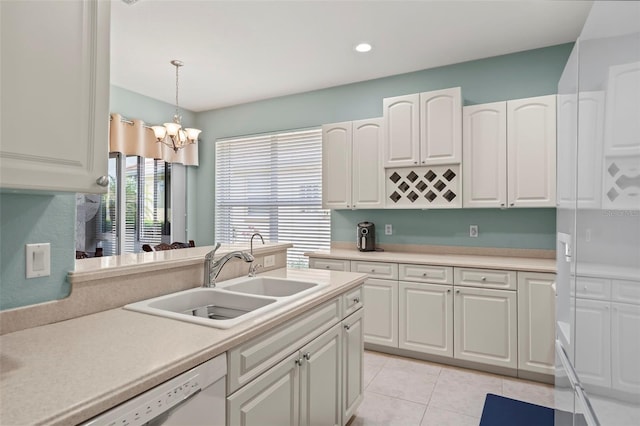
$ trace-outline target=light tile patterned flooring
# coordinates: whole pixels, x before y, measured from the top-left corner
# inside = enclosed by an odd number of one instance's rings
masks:
[[[539,383],[417,360],[389,355],[371,351],[364,351],[364,399],[350,425],[355,426],[369,425],[428,426],[478,426],[487,392],[550,407],[554,405],[554,393],[553,386]]]

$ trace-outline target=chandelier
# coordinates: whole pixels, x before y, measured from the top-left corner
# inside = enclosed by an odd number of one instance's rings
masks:
[[[170,63],[176,67],[176,112],[171,123],[164,123],[163,126],[152,126],[157,142],[162,143],[172,148],[176,153],[189,144],[195,144],[198,140],[198,136],[202,131],[194,128],[187,128],[183,129],[181,123],[181,117],[179,114],[179,103],[178,99],[179,89],[179,68],[183,66],[182,62],[178,60],[172,60]]]

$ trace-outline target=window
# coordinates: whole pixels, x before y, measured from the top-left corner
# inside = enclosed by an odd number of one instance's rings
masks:
[[[109,158],[109,186],[106,194],[98,195],[81,194],[77,207],[76,250],[93,254],[98,246],[103,248],[103,255],[111,255],[140,252],[143,244],[155,245],[170,238],[170,212],[171,164],[163,161],[134,156],[125,156],[113,152]]]
[[[229,243],[248,242],[253,232],[260,232],[266,241],[294,243],[294,247],[288,251],[288,265],[292,267],[308,267],[308,260],[303,254],[308,251],[330,249],[330,215],[328,210],[322,209],[322,151],[321,128],[277,134],[246,137],[221,140],[216,143],[215,200],[215,235],[218,242]]]

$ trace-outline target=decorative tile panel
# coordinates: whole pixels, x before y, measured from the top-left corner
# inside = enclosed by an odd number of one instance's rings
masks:
[[[640,163],[640,156],[630,156],[628,157],[606,157],[605,162],[604,182],[603,201],[603,207],[607,209],[627,209],[635,211],[635,215],[640,209],[640,169],[638,166]]]
[[[420,208],[424,209],[435,208],[462,208],[461,183],[461,168],[459,164],[454,165],[428,166],[385,169],[385,195],[387,208]]]

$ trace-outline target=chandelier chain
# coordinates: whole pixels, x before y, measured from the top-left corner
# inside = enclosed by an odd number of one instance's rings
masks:
[[[180,66],[176,64],[176,114],[176,118],[179,122],[180,121],[179,110],[179,71]]]

